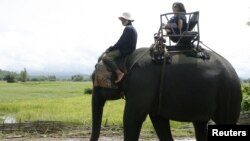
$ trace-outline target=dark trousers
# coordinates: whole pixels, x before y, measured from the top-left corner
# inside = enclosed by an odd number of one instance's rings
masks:
[[[119,50],[115,50],[111,51],[107,53],[105,53],[107,54],[103,56],[102,59],[105,64],[109,66],[107,67],[110,67],[112,71],[117,71],[119,69],[117,65],[114,60],[119,57],[121,56],[121,54]]]

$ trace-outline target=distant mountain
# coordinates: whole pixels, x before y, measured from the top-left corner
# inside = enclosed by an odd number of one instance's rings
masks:
[[[75,75],[82,75],[85,81],[86,80],[90,80],[91,76],[91,74],[85,74],[70,72],[59,72],[53,73],[49,72],[51,73],[46,72],[48,73],[40,72],[32,72],[34,71],[30,72],[28,70],[27,74],[28,72],[28,77],[31,78],[39,78],[51,76],[56,76],[56,79],[59,80],[71,80],[72,76]],[[12,74],[18,77],[20,74],[16,72],[11,71],[3,70],[0,69],[0,80],[4,80],[2,79],[8,74]]]

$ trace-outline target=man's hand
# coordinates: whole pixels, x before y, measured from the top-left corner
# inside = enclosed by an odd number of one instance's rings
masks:
[[[110,52],[108,48],[104,53],[109,53]]]
[[[111,46],[104,52],[107,53],[114,50],[114,48],[115,47]]]

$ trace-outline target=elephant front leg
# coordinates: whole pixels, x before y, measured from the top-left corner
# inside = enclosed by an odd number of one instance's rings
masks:
[[[174,141],[172,136],[170,128],[170,124],[169,120],[164,118],[160,116],[158,116],[150,115],[150,118],[153,125],[158,136],[160,141]]]
[[[134,110],[134,107],[129,107],[126,103],[125,107],[123,120],[124,128],[124,141],[138,141],[142,125],[146,117],[146,114],[140,114]]]
[[[93,89],[92,100],[92,131],[90,141],[98,141],[100,133],[102,119],[104,103],[105,103],[105,98],[104,100],[100,93],[97,92],[98,89],[96,88]]]

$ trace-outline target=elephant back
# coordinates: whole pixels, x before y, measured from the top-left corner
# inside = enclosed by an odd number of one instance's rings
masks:
[[[129,74],[127,91],[126,95],[126,99],[130,100],[135,103],[139,99],[143,99],[140,104],[147,106],[148,110],[155,114],[160,114],[165,117],[170,119],[184,121],[203,121],[211,119],[211,118],[221,123],[230,123],[234,122],[238,119],[240,108],[241,98],[242,100],[241,89],[239,79],[232,65],[224,58],[220,55],[212,51],[206,50],[210,57],[211,58],[205,60],[200,58],[191,57],[183,52],[170,53],[172,60],[171,64],[166,64],[164,71],[162,64],[156,64],[151,61],[150,54],[148,53],[142,57],[139,57],[148,49],[140,49],[133,54],[130,64],[134,64],[131,70]],[[225,118],[224,114],[232,118]],[[134,63],[133,62],[136,58],[140,58]],[[160,88],[162,82],[164,88]]]

